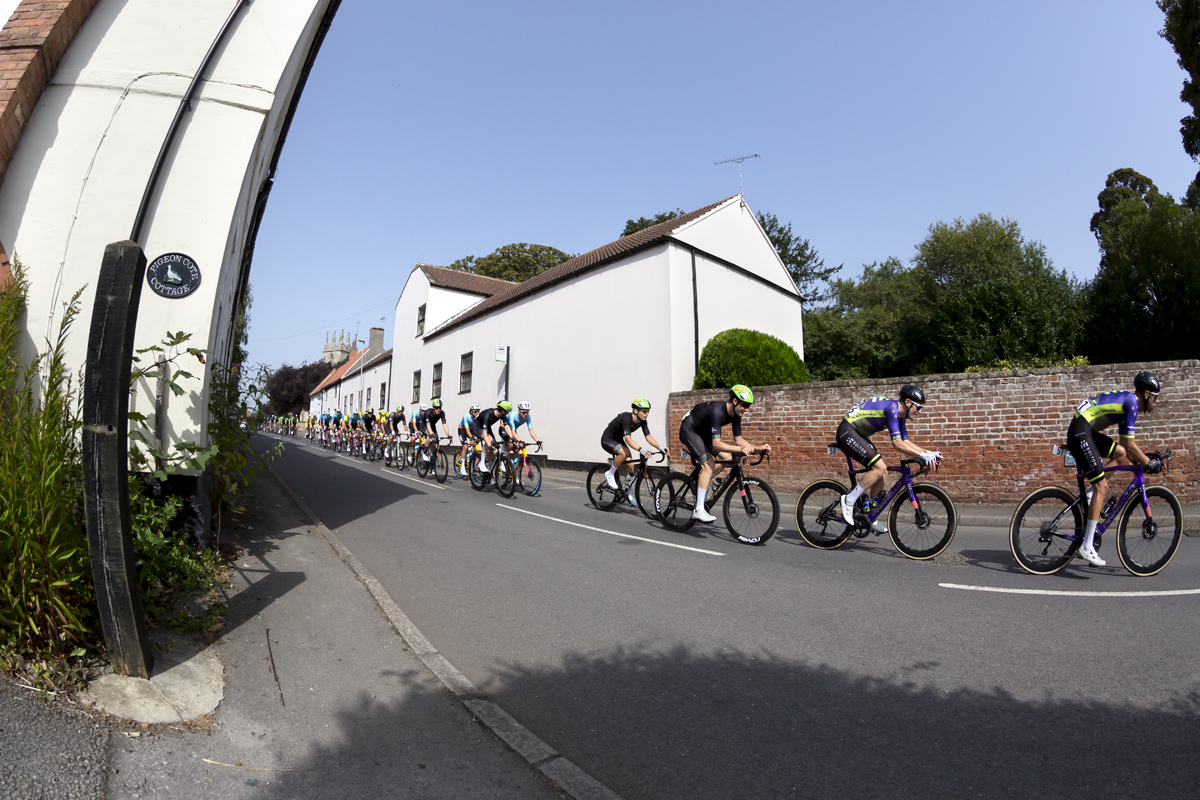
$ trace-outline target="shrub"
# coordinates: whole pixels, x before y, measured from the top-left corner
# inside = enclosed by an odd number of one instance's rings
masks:
[[[1082,356],[1075,356],[1067,359],[1041,358],[1035,357],[1009,360],[1001,359],[987,365],[974,365],[966,368],[965,373],[978,373],[996,371],[1008,371],[1028,369],[1077,367],[1090,365],[1089,358]]]
[[[805,366],[793,348],[778,338],[760,332],[743,329],[730,329],[717,334],[704,346],[693,388],[698,389],[727,387],[739,384],[751,386],[766,386],[807,382],[807,372]]]

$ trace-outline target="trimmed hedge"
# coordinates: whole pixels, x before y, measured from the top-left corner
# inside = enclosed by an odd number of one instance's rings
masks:
[[[717,334],[705,346],[701,355],[693,389],[719,388],[742,384],[753,387],[800,383],[808,381],[806,367],[793,348],[778,338],[756,331],[741,329],[730,329]]]

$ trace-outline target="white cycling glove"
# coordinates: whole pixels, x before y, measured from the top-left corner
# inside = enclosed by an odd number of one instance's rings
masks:
[[[942,455],[939,451],[925,451],[920,454],[920,457],[925,465],[929,465],[941,459]]]

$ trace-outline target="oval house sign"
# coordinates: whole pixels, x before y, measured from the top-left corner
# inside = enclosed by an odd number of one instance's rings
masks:
[[[193,259],[183,253],[167,253],[154,259],[147,267],[147,281],[152,290],[158,295],[169,298],[182,298],[190,294],[199,286],[201,279],[200,269]]]

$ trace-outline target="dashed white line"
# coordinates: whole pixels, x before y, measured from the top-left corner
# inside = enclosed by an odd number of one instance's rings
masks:
[[[1200,595],[1200,589],[1145,591],[1083,591],[1022,589],[976,586],[947,583],[939,583],[940,587],[944,588],[983,592],[1055,596],[1102,597],[1149,597],[1191,595]]]
[[[509,510],[572,526],[616,536],[668,547],[717,556],[725,556],[725,553],[655,540],[628,534],[621,533],[541,514],[507,505],[496,503],[498,507]]]

